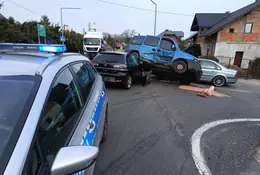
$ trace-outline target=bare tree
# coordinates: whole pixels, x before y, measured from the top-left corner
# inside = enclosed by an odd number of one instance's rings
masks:
[[[1,2],[0,5],[0,9],[4,6],[4,2]]]

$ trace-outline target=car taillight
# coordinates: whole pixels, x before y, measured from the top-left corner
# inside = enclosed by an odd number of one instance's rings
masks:
[[[112,67],[117,68],[126,68],[128,67],[124,64],[117,64],[119,65],[115,65]]]
[[[236,72],[235,77],[236,79],[238,76],[238,72]]]

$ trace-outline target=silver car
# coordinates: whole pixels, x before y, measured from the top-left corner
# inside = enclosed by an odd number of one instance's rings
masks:
[[[205,59],[199,59],[199,63],[201,64],[202,71],[202,75],[200,81],[205,82],[209,82],[218,87],[223,86],[229,84],[235,84],[237,81],[237,71],[232,69],[227,68],[220,64],[214,61]]]
[[[61,45],[43,45],[21,44],[0,44],[0,104],[1,108],[0,117],[0,134],[1,138],[0,155],[0,174],[9,175],[43,175],[50,174],[54,175],[77,174],[93,174],[95,163],[98,153],[100,143],[105,140],[107,135],[108,113],[108,101],[104,84],[101,77],[96,71],[87,58],[79,54],[69,53],[63,53],[67,47]]]

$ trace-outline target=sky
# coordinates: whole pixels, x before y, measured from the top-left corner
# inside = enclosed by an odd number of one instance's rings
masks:
[[[40,0],[42,1],[35,0],[0,0],[0,3],[4,1],[4,6],[0,11],[5,17],[13,16],[16,21],[23,22],[29,20],[39,20],[42,15],[47,15],[53,23],[60,23],[60,7],[71,7],[82,8],[79,10],[63,10],[63,23],[67,25],[74,30],[78,32],[83,32],[83,28],[88,29],[88,22],[95,22],[98,31],[111,33],[114,34],[120,34],[127,29],[133,29],[143,35],[153,35],[154,31],[154,23],[155,13],[152,11],[146,11],[129,8],[124,7],[102,2],[98,0]],[[191,34],[190,29],[195,13],[223,13],[227,11],[232,12],[255,1],[256,0],[219,0],[215,1],[205,0],[154,0],[157,4],[159,11],[182,14],[185,15],[163,14],[158,12],[157,19],[157,35],[167,29],[175,31],[183,31],[186,39]],[[105,1],[135,7],[152,10],[154,10],[155,6],[150,0],[103,0]]]

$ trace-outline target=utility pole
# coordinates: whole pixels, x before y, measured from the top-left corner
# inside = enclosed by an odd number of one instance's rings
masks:
[[[153,0],[149,0],[155,5],[155,15],[154,28],[154,36],[156,36],[156,32],[157,20],[157,5]]]
[[[78,10],[82,8],[77,8],[67,7],[63,7],[61,8],[60,8],[61,22],[61,27],[62,31],[61,29],[62,33],[62,37],[64,37],[64,33],[65,27],[63,24],[63,13],[62,15],[63,10]],[[62,44],[64,44],[64,41],[62,41]]]

